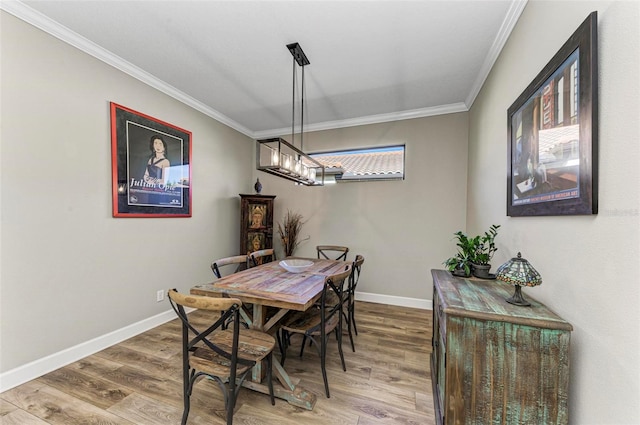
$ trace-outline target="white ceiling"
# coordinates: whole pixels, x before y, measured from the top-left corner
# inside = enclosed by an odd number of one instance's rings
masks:
[[[292,56],[285,46],[298,41],[311,62],[305,69],[305,130],[340,127],[468,110],[526,3],[522,0],[376,1],[114,1],[49,1],[1,1],[3,9],[150,84],[251,137],[267,137],[290,132],[292,116]],[[295,120],[300,121],[298,104]]]

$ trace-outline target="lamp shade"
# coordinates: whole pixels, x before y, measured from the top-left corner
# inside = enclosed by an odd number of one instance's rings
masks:
[[[542,280],[540,275],[526,259],[522,258],[521,254],[519,251],[517,257],[513,258],[502,265],[497,270],[496,275],[496,279],[510,284],[515,286],[515,291],[512,297],[506,299],[507,302],[518,306],[529,306],[532,304],[524,299],[521,290],[521,286],[526,286],[533,287],[541,284]]]
[[[522,258],[521,254],[519,251],[516,258],[515,257],[505,263],[498,268],[496,274],[496,279],[514,285],[534,287],[540,285],[542,282],[541,276],[526,259]]]

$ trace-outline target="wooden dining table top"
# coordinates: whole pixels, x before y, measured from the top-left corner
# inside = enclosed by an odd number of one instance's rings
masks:
[[[190,293],[195,295],[216,296],[228,296],[241,299],[243,302],[300,311],[305,311],[318,299],[321,294],[326,276],[332,275],[344,271],[349,262],[334,260],[303,258],[314,263],[306,272],[298,273],[291,273],[286,270],[276,261],[270,262],[229,275],[210,283],[202,284],[192,287]]]

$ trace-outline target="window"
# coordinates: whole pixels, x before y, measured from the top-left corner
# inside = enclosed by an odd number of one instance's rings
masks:
[[[397,145],[378,148],[360,149],[308,154],[325,166],[325,183],[344,182],[390,180],[404,180],[405,145]]]

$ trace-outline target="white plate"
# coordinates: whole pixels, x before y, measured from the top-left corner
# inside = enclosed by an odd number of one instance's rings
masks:
[[[310,268],[313,264],[313,262],[308,260],[298,259],[286,259],[288,260],[283,260],[279,262],[280,266],[281,266],[288,271],[292,273],[300,273],[305,271]]]

